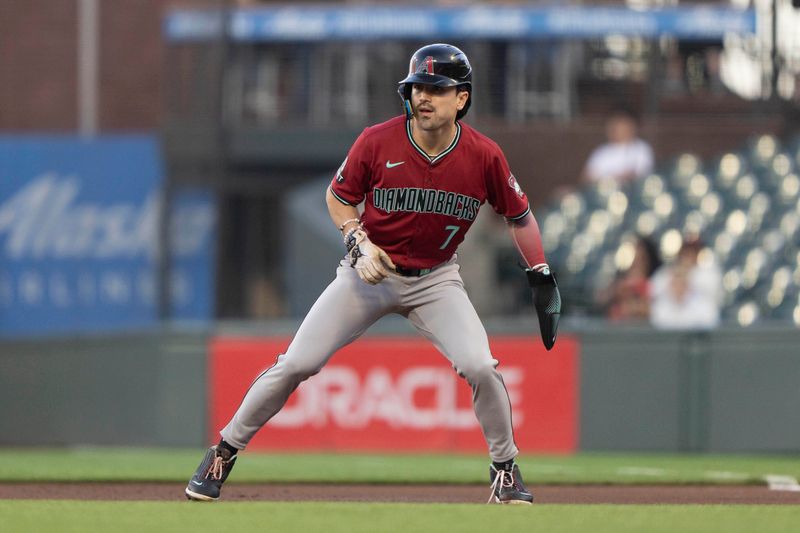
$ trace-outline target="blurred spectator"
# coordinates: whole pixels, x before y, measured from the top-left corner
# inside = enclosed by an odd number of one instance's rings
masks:
[[[650,279],[653,274],[661,265],[656,245],[651,241],[643,237],[638,237],[634,246],[634,254],[630,267],[619,275],[609,287],[598,295],[598,303],[605,309],[608,319],[614,321],[647,320],[650,313]]]
[[[606,124],[606,142],[597,147],[590,155],[584,168],[582,178],[584,182],[595,182],[607,180],[613,180],[623,182],[645,176],[652,171],[654,162],[653,150],[649,144],[639,137],[637,118],[630,110],[620,108],[614,111],[609,117]]]
[[[660,329],[711,329],[719,325],[722,294],[722,275],[713,259],[699,260],[703,245],[699,239],[687,239],[682,246],[674,263],[660,268],[653,277],[651,285],[651,324]]]

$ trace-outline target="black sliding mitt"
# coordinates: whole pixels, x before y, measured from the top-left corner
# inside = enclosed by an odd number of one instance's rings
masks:
[[[534,307],[537,312],[542,340],[547,350],[551,349],[555,343],[557,334],[558,324],[561,312],[561,296],[554,275],[547,266],[536,269],[525,269],[529,285],[532,291]]]

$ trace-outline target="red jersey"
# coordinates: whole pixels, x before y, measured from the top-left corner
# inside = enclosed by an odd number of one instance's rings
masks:
[[[482,203],[488,202],[496,212],[510,220],[522,219],[530,212],[528,199],[517,183],[499,146],[493,141],[466,124],[456,123],[456,135],[448,148],[436,157],[429,157],[412,139],[410,121],[401,116],[377,125],[366,128],[356,140],[331,183],[331,191],[340,202],[355,206],[365,201],[364,212],[361,219],[371,241],[384,250],[396,265],[410,269],[429,268],[447,261],[454,253],[475,219]]]

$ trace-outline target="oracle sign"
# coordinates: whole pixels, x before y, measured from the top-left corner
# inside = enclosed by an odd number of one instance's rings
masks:
[[[284,409],[270,421],[274,427],[287,428],[311,427],[322,428],[331,425],[342,428],[363,429],[374,423],[381,423],[396,429],[433,429],[440,428],[467,429],[479,427],[471,405],[459,405],[457,390],[459,384],[452,370],[433,366],[411,366],[394,374],[385,367],[379,366],[369,368],[363,376],[354,367],[330,365],[319,377],[309,381],[297,396],[297,400]],[[520,378],[523,373],[521,368],[504,368],[503,375],[514,408],[518,408]]]
[[[297,450],[454,451],[471,452],[486,451],[486,445],[472,407],[470,386],[457,375],[444,357],[424,338],[363,338],[339,351],[321,372],[300,385],[284,407],[251,441],[248,449]],[[492,337],[490,343],[512,403],[515,440],[524,452],[572,452],[577,446],[578,399],[577,394],[578,351],[575,339],[563,336],[551,352],[546,352],[539,341],[533,337]],[[253,379],[274,362],[275,357],[287,347],[290,339],[261,338],[257,339],[217,338],[211,343],[210,392],[212,441],[232,416]]]

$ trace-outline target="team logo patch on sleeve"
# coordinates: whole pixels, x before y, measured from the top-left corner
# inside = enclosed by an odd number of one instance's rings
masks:
[[[345,167],[348,158],[346,157],[341,165],[338,169],[335,176],[336,177],[336,181],[340,183],[344,181],[344,176],[342,173]]]
[[[513,175],[514,174],[510,174],[508,181],[509,186],[511,187],[520,198],[524,198],[524,193],[521,188],[517,181]]]

